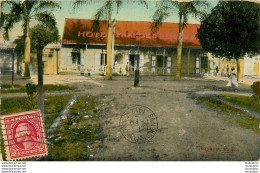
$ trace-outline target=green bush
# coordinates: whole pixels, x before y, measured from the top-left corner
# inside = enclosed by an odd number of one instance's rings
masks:
[[[260,97],[260,81],[255,81],[257,82],[254,82],[251,86],[252,91],[253,95]]]
[[[27,83],[25,87],[28,98],[28,106],[31,107],[32,110],[35,106],[35,102],[34,100],[37,93],[37,85],[36,85],[32,83]]]
[[[37,92],[37,85],[36,85],[32,83],[27,83],[25,87],[26,88],[26,92],[28,96],[33,95]]]

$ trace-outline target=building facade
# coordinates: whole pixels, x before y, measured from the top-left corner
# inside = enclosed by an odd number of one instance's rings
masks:
[[[44,74],[59,74],[59,70],[60,54],[61,45],[58,43],[49,43],[43,50],[43,55],[42,59],[43,63],[43,70]],[[30,64],[31,62],[31,74],[37,74],[38,70],[37,59],[37,54],[36,52],[32,52],[31,55]]]
[[[158,75],[175,75],[177,68],[177,52],[178,30],[178,23],[163,23],[156,33],[151,32],[151,22],[117,21],[113,23],[113,45],[114,49],[112,51],[112,70],[114,74],[119,74],[134,73],[134,71],[137,67],[137,63],[139,62],[140,72],[144,75],[149,75],[153,74]],[[92,27],[93,20],[81,19],[66,19],[64,32],[62,40],[60,64],[60,73],[80,73],[105,74],[106,58],[107,30],[107,25],[106,21],[100,21],[100,28],[98,32],[93,32]],[[214,69],[213,64],[213,58],[208,54],[203,51],[198,40],[195,36],[200,25],[194,24],[187,24],[184,30],[182,56],[182,74],[190,74],[213,73]]]
[[[254,54],[256,55],[246,55],[243,57],[239,59],[240,65],[240,73],[241,77],[251,77],[260,78],[260,70],[259,66],[260,62],[260,55],[258,54]],[[215,57],[214,60],[214,74],[220,76],[228,76],[231,70],[231,68],[235,68],[236,71],[237,69],[237,61],[236,59],[232,59],[228,60],[227,58],[219,58]]]
[[[17,72],[17,57],[14,51],[14,46],[12,42],[6,42],[2,40],[0,40],[0,69],[1,75],[12,75],[12,73],[16,74]]]

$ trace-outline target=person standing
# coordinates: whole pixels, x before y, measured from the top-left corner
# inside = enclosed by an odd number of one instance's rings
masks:
[[[128,62],[127,62],[125,70],[126,71],[126,75],[129,76],[129,67]]]
[[[231,71],[228,76],[229,78],[228,83],[229,84],[225,85],[233,88],[238,88],[237,75],[237,73],[234,67],[233,68],[232,66]]]

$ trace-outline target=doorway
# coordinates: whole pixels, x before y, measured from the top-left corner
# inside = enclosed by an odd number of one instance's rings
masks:
[[[256,75],[257,76],[259,72],[259,64],[260,63],[256,62],[254,64],[254,75]]]
[[[130,54],[129,57],[129,72],[134,72],[137,67],[137,66],[139,62],[138,63],[139,59],[139,54]]]

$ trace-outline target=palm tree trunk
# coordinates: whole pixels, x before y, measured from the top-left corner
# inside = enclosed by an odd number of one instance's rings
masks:
[[[39,48],[37,50],[37,58],[38,74],[38,107],[40,110],[42,115],[43,121],[45,121],[44,110],[44,95],[43,78],[43,70],[42,53],[43,49]]]
[[[107,58],[106,73],[106,80],[112,80],[111,62],[111,52],[112,36],[112,28],[111,13],[111,4],[109,8],[109,13],[108,28],[107,44]]]
[[[241,78],[240,64],[240,59],[239,58],[235,59],[237,60],[237,81],[239,82]]]
[[[179,26],[179,33],[178,38],[177,53],[177,71],[176,75],[177,79],[181,79],[181,63],[182,53],[183,37],[183,21],[182,16],[180,13]]]
[[[29,29],[29,20],[27,20],[26,24],[27,22],[26,28],[27,26],[26,30],[26,34],[25,47],[25,66],[24,70],[25,68],[24,78],[30,78],[30,44]]]

